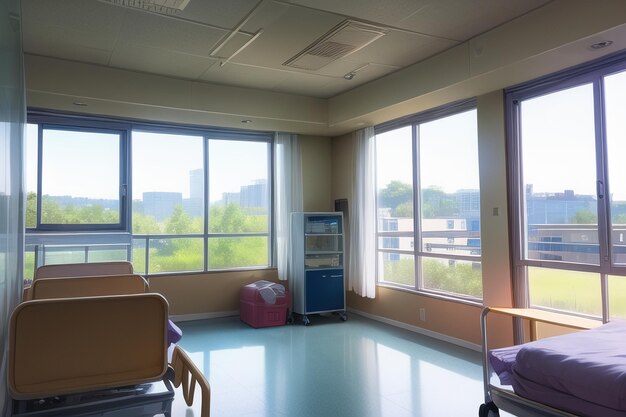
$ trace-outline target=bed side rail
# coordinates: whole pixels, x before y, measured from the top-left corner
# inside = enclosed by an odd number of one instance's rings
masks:
[[[171,362],[171,366],[174,372],[173,384],[178,388],[182,383],[182,390],[185,401],[188,406],[192,406],[197,382],[200,387],[202,396],[201,411],[200,417],[210,417],[210,385],[202,373],[191,360],[189,357],[180,347],[176,346],[173,352]]]

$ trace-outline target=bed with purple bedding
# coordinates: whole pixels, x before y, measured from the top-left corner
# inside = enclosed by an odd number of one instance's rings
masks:
[[[515,393],[520,396],[577,415],[589,417],[626,417],[626,322],[616,321],[601,326],[595,329],[581,331],[566,335],[548,338],[509,348],[491,350],[489,360],[492,368],[499,376],[502,384],[512,385]]]

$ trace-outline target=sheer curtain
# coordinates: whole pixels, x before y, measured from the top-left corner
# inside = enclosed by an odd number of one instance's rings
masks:
[[[278,272],[278,279],[287,280],[291,271],[290,260],[290,243],[291,239],[290,230],[290,218],[292,212],[298,212],[303,210],[302,178],[302,169],[300,148],[298,136],[284,133],[276,133],[274,144],[275,171],[274,180],[274,189],[275,231],[276,235],[275,256]]]
[[[348,288],[363,297],[375,298],[376,282],[376,233],[375,146],[374,127],[368,127],[355,132],[354,149],[354,179],[352,200],[350,206],[350,250],[348,266]]]

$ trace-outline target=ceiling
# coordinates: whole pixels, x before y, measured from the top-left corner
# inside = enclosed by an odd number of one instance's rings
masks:
[[[183,79],[322,98],[329,98],[430,57],[550,2],[550,0],[244,0],[125,0],[137,4],[146,4],[152,1],[187,3],[182,11],[168,15],[108,3],[102,0],[22,0],[23,47],[26,53],[168,76]],[[347,19],[377,25],[386,33],[367,45],[316,70],[307,70],[284,66],[286,62]],[[355,74],[350,81],[343,77],[349,73]]]

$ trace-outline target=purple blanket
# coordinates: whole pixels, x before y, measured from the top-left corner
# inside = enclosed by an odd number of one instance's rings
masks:
[[[513,379],[513,388],[518,395],[582,415],[591,416],[605,416],[612,415],[626,416],[626,322],[612,322],[595,329],[545,339],[524,345],[519,351],[512,367]],[[590,404],[588,408],[580,408],[585,402]],[[573,398],[572,403],[563,402],[567,398]],[[542,395],[542,388],[547,390]]]
[[[495,371],[503,385],[512,385],[512,367],[515,362],[517,354],[523,345],[514,346],[490,350],[489,353],[489,358],[492,369]]]

